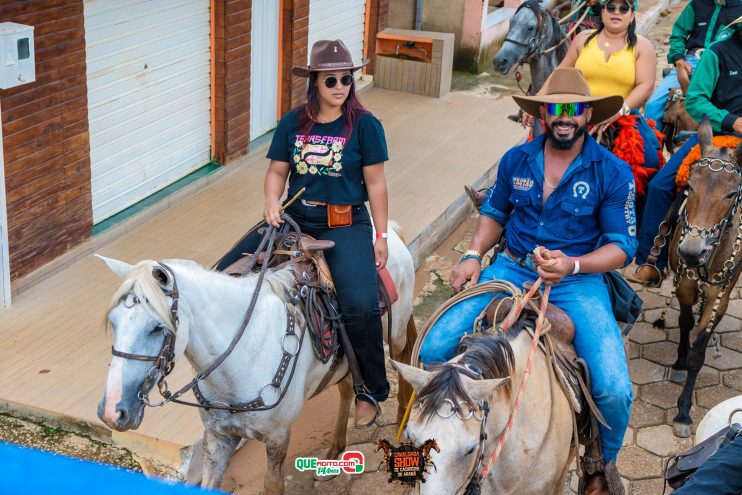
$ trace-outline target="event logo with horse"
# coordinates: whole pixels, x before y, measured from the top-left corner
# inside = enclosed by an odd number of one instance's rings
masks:
[[[424,474],[430,472],[426,470],[426,465],[432,465],[437,472],[437,468],[431,458],[430,451],[433,450],[440,452],[437,442],[433,439],[426,440],[422,446],[416,447],[410,442],[402,442],[399,447],[395,447],[388,441],[384,439],[380,439],[376,445],[375,451],[383,449],[384,455],[380,464],[386,464],[389,475],[388,483],[398,480],[402,485],[406,484],[414,487],[418,480],[425,483]]]

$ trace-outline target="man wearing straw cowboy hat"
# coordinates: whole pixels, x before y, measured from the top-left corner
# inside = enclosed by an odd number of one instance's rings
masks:
[[[611,428],[601,427],[602,448],[611,489],[621,484],[614,464],[628,424],[633,397],[621,334],[613,315],[608,293],[601,274],[621,267],[631,261],[636,248],[634,202],[635,185],[630,167],[599,145],[586,131],[587,125],[601,122],[618,112],[624,103],[621,96],[592,97],[581,71],[574,68],[560,68],[555,71],[540,96],[513,96],[516,102],[527,114],[540,115],[545,121],[547,133],[508,151],[501,159],[494,190],[483,206],[468,250],[453,271],[450,281],[454,291],[461,291],[465,283],[503,279],[518,285],[540,278],[552,285],[550,300],[570,315],[575,325],[574,347],[591,369],[593,398]],[[472,329],[472,323],[490,301],[490,296],[486,294],[461,301],[444,313],[425,338],[420,353],[421,361],[427,365],[443,362],[451,358],[461,337]],[[491,249],[507,225],[506,246],[489,267],[481,269],[482,256]],[[606,477],[600,474],[587,480],[587,493],[607,493]]]

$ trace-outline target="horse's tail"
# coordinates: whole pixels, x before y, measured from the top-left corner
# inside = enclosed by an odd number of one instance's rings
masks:
[[[406,240],[404,239],[401,227],[397,221],[393,220],[388,220],[388,224],[389,228],[395,232],[398,235],[405,245],[407,244]]]
[[[411,364],[412,350],[417,339],[417,330],[413,315],[410,315],[406,328],[406,343],[401,353],[397,357],[398,361],[407,364]],[[413,390],[412,386],[402,378],[401,374],[399,374],[398,410],[397,415],[397,422],[401,423],[403,417],[407,406],[411,398]]]

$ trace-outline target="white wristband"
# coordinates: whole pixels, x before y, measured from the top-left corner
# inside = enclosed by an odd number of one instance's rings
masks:
[[[575,266],[573,271],[572,274],[578,274],[580,270],[580,262],[578,258],[574,257],[571,259],[573,259]]]

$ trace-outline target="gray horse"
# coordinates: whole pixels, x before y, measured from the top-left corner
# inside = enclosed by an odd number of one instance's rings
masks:
[[[528,93],[533,94],[537,93],[550,75],[566,55],[569,45],[556,17],[536,0],[526,0],[516,11],[510,22],[510,28],[500,49],[493,60],[493,64],[496,70],[503,74],[507,74],[514,65],[527,63],[530,67],[531,77],[531,84]]]

